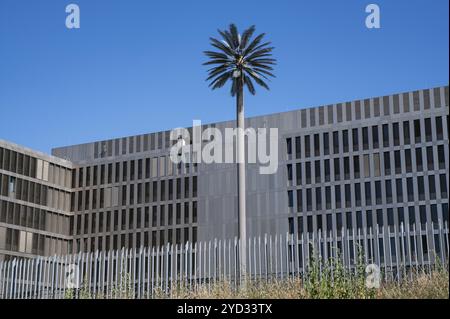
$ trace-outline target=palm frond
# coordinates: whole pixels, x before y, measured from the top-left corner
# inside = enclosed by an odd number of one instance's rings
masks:
[[[240,45],[240,49],[243,50],[245,49],[249,41],[249,40],[253,34],[255,30],[255,26],[253,25],[246,30],[243,33]]]
[[[243,54],[245,56],[249,53],[260,43],[262,39],[265,35],[265,33],[263,33],[259,35],[254,39],[253,40],[244,51]]]
[[[231,48],[227,46],[222,42],[214,38],[210,38],[211,44],[213,46],[222,51],[226,54],[232,57],[234,56],[234,52]]]
[[[229,56],[223,53],[211,51],[204,51],[204,54],[209,57],[211,58],[218,59],[228,59],[229,57]]]
[[[263,42],[264,33],[260,34],[253,38],[255,30],[255,26],[251,26],[240,35],[235,24],[230,24],[228,30],[217,30],[223,40],[210,37],[210,44],[219,51],[203,51],[209,60],[202,64],[213,66],[207,70],[208,74],[206,79],[213,90],[224,86],[227,82],[231,82],[230,94],[234,96],[245,86],[252,95],[256,94],[255,83],[267,89],[270,89],[265,80],[270,80],[271,77],[275,77],[272,66],[276,64],[276,60],[272,56],[272,52],[275,47],[270,46],[271,42]],[[236,75],[235,71],[241,71],[240,75]]]
[[[259,58],[267,57],[271,56],[271,52],[273,49],[273,47],[269,47],[269,48],[260,49],[260,50],[254,52],[246,58],[248,60],[246,61],[251,61],[252,59]]]
[[[237,28],[235,24],[230,24],[229,28],[229,32],[230,32],[234,47],[232,48],[238,48],[240,43],[239,34]]]
[[[203,63],[202,65],[207,65],[222,64],[231,65],[232,63],[232,62],[228,60],[223,60],[218,59],[209,61]],[[209,68],[208,73],[210,70]]]
[[[212,85],[212,90],[223,87],[228,80],[232,75],[231,72],[229,72],[223,74],[217,78],[211,83]]]
[[[234,43],[231,34],[227,31],[226,30],[224,31],[218,30],[218,32],[228,44],[228,46],[234,49],[235,49]]]
[[[218,66],[220,67],[213,68],[212,71],[209,72],[209,75],[207,79],[206,79],[207,81],[224,72],[227,71],[228,67],[229,66]]]
[[[253,84],[251,78],[245,75],[244,76],[244,81],[249,91],[252,95],[255,95],[255,89]]]

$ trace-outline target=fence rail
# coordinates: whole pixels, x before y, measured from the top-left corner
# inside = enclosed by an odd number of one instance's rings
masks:
[[[239,272],[239,239],[222,240],[218,239],[206,242],[179,244],[168,244],[161,247],[100,251],[61,256],[41,257],[30,259],[16,259],[0,262],[0,298],[8,299],[85,298],[155,298],[162,294],[170,296],[171,292],[182,284],[187,289],[194,289],[204,285],[210,287],[212,283],[227,279],[234,287],[238,286],[243,277]],[[367,229],[343,229],[327,232],[279,235],[275,236],[267,235],[249,238],[247,242],[247,270],[245,278],[249,280],[267,280],[306,277],[312,259],[324,261],[339,260],[348,271],[355,271],[358,261],[358,256],[362,256],[364,265],[375,264],[380,267],[383,281],[400,281],[410,276],[413,270],[431,271],[438,264],[448,265],[449,249],[449,225],[440,223],[417,225],[376,227]]]

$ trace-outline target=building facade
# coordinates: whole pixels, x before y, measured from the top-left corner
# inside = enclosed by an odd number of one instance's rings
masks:
[[[66,254],[72,251],[72,234],[70,230],[73,223],[73,215],[70,211],[71,178],[72,164],[67,161],[27,149],[14,144],[5,142],[0,140],[0,261],[4,259],[26,257],[38,255]]]
[[[247,224],[249,236],[266,234],[335,232],[338,236],[345,229],[425,225],[436,227],[448,222],[449,114],[449,86],[441,87],[304,109],[246,119],[246,127],[261,128],[278,128],[278,169],[275,174],[261,175],[257,164],[247,164]],[[168,243],[180,243],[202,241],[214,238],[232,238],[238,235],[237,214],[236,164],[194,163],[174,164],[170,159],[170,132],[166,131],[53,149],[51,157],[2,142],[0,157],[0,210],[0,256],[18,256],[116,249],[123,247],[158,246]],[[17,197],[26,181],[28,193],[47,200],[39,202],[32,198]],[[235,125],[233,120],[203,126],[216,128],[222,131]],[[45,213],[45,226],[34,222],[35,210]],[[35,164],[17,164],[27,158]],[[24,181],[19,192],[19,179]],[[29,166],[32,173],[22,168]]]

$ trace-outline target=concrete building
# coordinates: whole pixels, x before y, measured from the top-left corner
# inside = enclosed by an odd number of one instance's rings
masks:
[[[278,128],[278,169],[275,174],[261,175],[257,164],[249,164],[247,171],[247,197],[248,235],[329,231],[338,233],[343,229],[384,226],[423,224],[438,227],[439,222],[448,224],[449,112],[449,86],[441,87],[248,118],[245,127],[262,128]],[[126,247],[150,246],[238,236],[237,215],[236,164],[173,164],[168,156],[172,145],[167,131],[53,149],[51,157],[1,141],[0,166],[0,256],[18,256],[115,249]],[[40,195],[47,202],[37,202],[31,198],[17,198],[19,183],[21,179],[41,186]],[[207,125],[223,131],[235,125],[234,120]],[[35,210],[45,212],[47,224],[34,223]],[[30,168],[35,173],[25,172],[21,165],[25,158],[33,159]],[[31,195],[40,188],[28,185]],[[33,222],[28,225],[29,213],[33,211]],[[42,187],[48,190],[46,197],[42,192]]]
[[[0,140],[0,261],[5,258],[16,257],[25,257],[39,255],[65,254],[71,251],[73,242],[70,229],[73,222],[73,215],[70,211],[71,180],[72,164],[65,160],[47,155],[10,143]]]

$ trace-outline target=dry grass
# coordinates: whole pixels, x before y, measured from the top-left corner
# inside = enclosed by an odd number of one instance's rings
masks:
[[[396,299],[449,299],[449,275],[448,271],[439,270],[441,271],[435,271],[430,274],[423,273],[416,275],[414,279],[401,284],[389,284],[384,286],[378,291],[376,296],[377,298]]]
[[[209,287],[205,285],[197,287],[194,291],[180,287],[172,292],[172,296],[165,296],[162,292],[157,296],[161,298],[188,299],[449,299],[449,275],[447,270],[436,270],[430,274],[420,273],[401,283],[385,283],[378,289],[369,289],[361,286],[354,277],[352,281],[343,280],[341,283],[334,286],[328,283],[320,282],[314,287],[306,285],[299,279],[279,280],[275,280],[268,282],[249,282],[246,289],[235,290],[228,280],[217,282]]]

